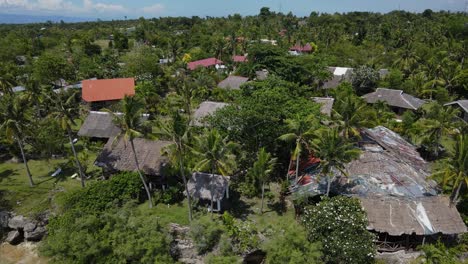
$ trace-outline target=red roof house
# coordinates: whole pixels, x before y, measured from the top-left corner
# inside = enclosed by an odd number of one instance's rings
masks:
[[[308,44],[307,42],[307,44],[303,46],[298,44],[297,44],[289,49],[291,51],[295,51],[301,53],[305,53],[312,52],[312,47],[309,42]]]
[[[82,81],[82,99],[87,102],[92,102],[107,101],[118,100],[123,99],[125,95],[131,96],[135,94],[135,85],[134,78],[119,78],[115,79],[88,80]]]
[[[193,70],[194,70],[198,67],[208,67],[218,65],[222,65],[223,63],[222,61],[215,58],[206,58],[208,59],[204,59],[191,62],[188,63],[188,69]]]
[[[247,61],[247,56],[236,55],[235,54],[232,58],[234,62],[247,62],[248,60]]]

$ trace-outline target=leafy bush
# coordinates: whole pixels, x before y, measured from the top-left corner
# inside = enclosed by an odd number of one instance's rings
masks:
[[[246,253],[258,248],[260,242],[257,233],[258,233],[254,225],[247,221],[238,221],[231,215],[227,212],[225,212],[222,217],[224,225],[226,228],[227,233],[231,239],[234,252],[240,254]]]
[[[205,259],[205,263],[208,264],[230,264],[241,263],[241,261],[239,257],[235,256],[216,256],[218,255],[209,254]]]
[[[322,255],[320,242],[311,243],[307,239],[305,230],[295,223],[286,224],[279,230],[273,236],[266,244],[264,248],[267,254],[266,259],[266,264],[272,264],[295,263],[295,264],[322,263]]]
[[[203,254],[210,251],[218,242],[223,232],[222,226],[218,224],[219,223],[213,220],[205,216],[191,222],[190,235],[192,239],[199,254]]]
[[[137,174],[136,173],[124,172],[111,177],[109,180],[96,182],[91,184],[85,188],[73,192],[65,196],[63,206],[65,210],[69,210],[73,209],[82,213],[95,213],[103,211],[116,205],[121,205],[130,200],[135,199],[139,199],[142,191],[142,184]]]
[[[135,208],[135,203],[130,203],[121,208],[111,209],[101,214],[86,214],[81,216],[68,212],[59,217],[51,219],[48,228],[49,234],[41,248],[41,252],[56,262],[69,263],[169,263],[173,262],[169,254],[169,243],[167,235],[160,226],[156,217],[150,214],[143,214]]]
[[[417,259],[425,261],[422,263],[435,264],[453,264],[462,263],[457,257],[458,254],[464,252],[460,246],[456,247],[446,247],[442,242],[438,241],[437,243],[433,244],[426,244],[418,248],[423,251],[424,255]]]
[[[163,191],[163,190],[157,192],[155,196],[155,201],[165,204],[172,204],[183,201],[184,198],[183,189],[182,185],[178,185],[176,186],[172,186]]]
[[[326,263],[373,263],[375,254],[375,248],[373,244],[373,235],[366,230],[367,222],[366,215],[357,199],[338,196],[333,198],[326,198],[317,205],[305,209],[302,221],[308,233],[308,239],[312,242],[321,242],[323,246],[323,251]]]

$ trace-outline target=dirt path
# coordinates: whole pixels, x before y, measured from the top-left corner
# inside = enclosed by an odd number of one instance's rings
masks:
[[[7,243],[0,244],[0,264],[48,264],[47,258],[39,257],[37,253],[37,244],[29,242],[25,242],[15,246],[13,246]]]

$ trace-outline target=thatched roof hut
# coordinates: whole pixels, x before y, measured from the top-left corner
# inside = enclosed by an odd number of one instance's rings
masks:
[[[415,110],[419,109],[426,102],[423,100],[415,97],[411,95],[405,93],[401,90],[390,89],[386,88],[377,88],[376,91],[362,96],[366,102],[371,104],[376,103],[379,101],[384,102],[390,106],[395,108]]]
[[[313,97],[312,100],[316,103],[320,104],[321,105],[320,112],[325,115],[330,116],[331,116],[331,113],[334,102],[334,98],[328,97]]]
[[[191,125],[196,126],[204,126],[204,119],[211,115],[212,115],[218,110],[228,105],[227,103],[217,102],[207,101],[203,101],[196,110],[193,115],[193,120],[191,124]]]
[[[120,132],[120,130],[113,122],[113,117],[109,112],[90,111],[90,112],[83,123],[78,133],[79,136],[91,137],[96,138],[109,138],[117,136]]]
[[[130,143],[126,142],[122,137],[116,140],[112,138],[108,141],[104,148],[96,160],[96,165],[97,165],[111,172],[120,171],[137,171],[132,149]],[[145,174],[151,176],[161,176],[162,169],[164,168],[168,161],[166,157],[162,155],[163,148],[172,143],[167,141],[155,141],[142,138],[134,138],[134,144],[140,168]]]
[[[229,76],[218,84],[218,87],[224,89],[233,89],[237,90],[240,89],[240,86],[248,81],[249,78],[240,76],[236,76],[230,75],[232,76]]]
[[[188,189],[189,193],[193,198],[203,200],[211,200],[212,196],[211,190],[213,189],[213,200],[216,201],[222,200],[227,191],[228,187],[229,177],[223,176],[222,175],[197,172],[195,172],[190,179],[187,184]]]

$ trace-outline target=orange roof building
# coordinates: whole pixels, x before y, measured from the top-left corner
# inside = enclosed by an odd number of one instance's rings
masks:
[[[107,101],[118,100],[123,99],[125,95],[133,96],[135,93],[135,83],[134,78],[119,78],[115,79],[88,80],[82,81],[82,99],[87,102],[92,102]]]

